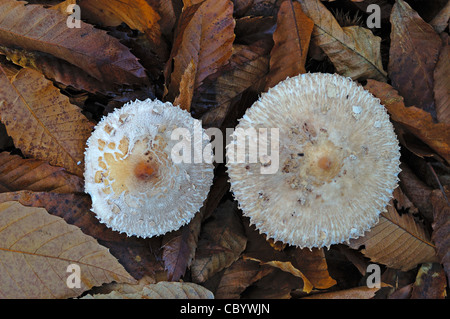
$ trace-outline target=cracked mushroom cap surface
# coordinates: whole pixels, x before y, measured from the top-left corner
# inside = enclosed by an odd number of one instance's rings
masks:
[[[202,150],[209,143],[201,126],[201,122],[195,119],[187,112],[167,102],[147,99],[143,101],[130,102],[106,116],[99,122],[88,141],[85,156],[85,191],[92,196],[92,210],[100,221],[116,231],[145,238],[160,235],[179,228],[190,221],[203,204],[206,198],[213,180],[213,164],[205,161],[198,163],[186,163],[172,160],[171,152],[176,143],[180,143],[180,139],[170,139],[174,129],[183,128],[192,133],[195,129],[200,130],[203,139],[192,139],[192,148],[197,147]]]
[[[233,133],[232,140],[227,146],[227,164],[232,190],[243,212],[260,232],[275,240],[301,247],[321,247],[344,242],[362,235],[378,222],[379,214],[384,211],[397,185],[400,160],[399,145],[387,112],[377,99],[352,80],[338,75],[317,73],[306,73],[286,80],[273,87],[248,109]],[[235,156],[240,137],[251,128],[279,128],[278,170],[271,174],[262,174],[260,169],[268,164],[262,156],[256,163],[249,160],[248,146],[244,163],[237,161]],[[267,147],[270,153],[271,143]]]

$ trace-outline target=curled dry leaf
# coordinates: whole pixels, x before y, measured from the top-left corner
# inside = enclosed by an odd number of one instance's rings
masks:
[[[421,265],[421,266],[417,274],[417,276],[413,286],[412,287],[411,299],[444,299],[446,296],[446,282],[445,273],[442,267],[439,263],[425,263]]]
[[[264,78],[268,71],[269,63],[268,55],[269,49],[262,42],[258,42],[253,45],[241,45],[237,44],[233,45],[233,53],[230,59],[229,63],[218,69],[218,71],[205,79],[203,83],[195,92],[192,103],[192,114],[196,117],[202,116],[202,122],[205,127],[221,127],[226,118],[233,110],[233,102],[240,98],[245,91],[254,85],[258,85]]]
[[[18,46],[29,51],[39,51],[46,52],[77,66],[95,78],[106,83],[140,84],[147,80],[144,68],[140,65],[136,57],[131,54],[128,48],[124,46],[116,39],[110,36],[104,31],[96,29],[91,25],[81,21],[81,28],[67,28],[67,16],[56,10],[49,10],[40,5],[26,5],[25,1],[0,0],[0,42],[5,46],[11,47]]]
[[[212,215],[212,219],[207,221],[203,226],[198,245],[195,258],[191,266],[192,279],[197,282],[203,282],[216,273],[229,266],[237,260],[246,247],[247,239],[244,233],[244,230],[237,212],[236,202],[226,201],[216,209]]]
[[[449,78],[450,74],[450,44],[446,44],[441,50],[438,61],[435,68],[433,77],[434,79],[434,96],[436,107],[436,113],[438,121],[450,125],[450,82]],[[450,1],[448,6],[450,9]]]
[[[190,223],[184,226],[179,230],[167,233],[162,240],[162,258],[164,261],[164,266],[167,271],[167,278],[171,281],[178,281],[185,273],[186,269],[190,267],[193,259],[194,259],[201,227],[201,222],[206,218],[210,216],[212,212],[216,209],[220,201],[229,189],[229,185],[227,181],[228,177],[223,170],[217,169],[215,178],[206,200],[203,206]]]
[[[393,206],[387,206],[387,212],[381,213],[379,222],[362,237],[350,240],[348,245],[352,248],[357,249],[362,246],[366,246],[361,252],[372,261],[383,264],[391,268],[400,269],[403,271],[407,271],[424,262],[432,262],[437,261],[435,247],[425,229],[422,225],[416,223],[413,216],[408,214],[399,215]]]
[[[270,71],[266,85],[266,89],[272,87],[289,76],[290,77],[306,72],[305,68],[305,64],[309,46],[310,39],[314,24],[314,22],[303,13],[300,3],[287,0],[282,3],[278,12],[277,25],[276,29],[273,35],[274,45],[270,54]]]
[[[406,106],[415,106],[426,111],[436,118],[436,112],[433,97],[433,73],[438,57],[441,44],[441,39],[432,27],[427,23],[403,0],[398,0],[394,5],[391,15],[391,19],[392,28],[390,37],[391,41],[388,70],[389,76],[392,82],[392,86],[404,97]]]
[[[295,276],[296,277],[301,278],[303,282],[303,286],[302,291],[307,292],[305,293],[310,293],[314,287],[313,285],[309,280],[300,270],[293,266],[291,262],[289,261],[272,261],[264,262],[260,260],[253,258],[249,257],[245,258],[251,260],[258,262],[262,265],[266,265],[274,267],[279,269],[283,271],[284,272],[289,273]]]
[[[248,287],[252,284],[273,271],[273,268],[268,266],[262,266],[247,258],[236,260],[230,267],[226,268],[221,277],[215,291],[215,299],[236,299],[240,298],[240,294]]]
[[[0,65],[0,113],[0,119],[5,125],[8,133],[12,138],[16,147],[20,148],[24,155],[47,161],[52,165],[61,166],[71,173],[82,176],[83,172],[84,153],[86,140],[90,136],[93,125],[81,112],[78,107],[70,104],[68,97],[62,95],[58,89],[40,73],[31,69],[22,69],[9,79],[1,65]]]
[[[316,294],[309,296],[301,298],[303,299],[370,299],[374,297],[376,293],[381,288],[369,288],[366,286],[359,286],[361,287],[356,287],[348,289],[340,290],[331,292]],[[388,286],[381,282],[381,287]]]
[[[327,263],[323,249],[314,248],[310,250],[311,249],[304,249],[296,248],[294,255],[295,263],[298,269],[301,269],[303,274],[306,276],[314,287],[318,289],[327,289],[335,285],[336,281],[330,275],[328,271],[328,267]]]
[[[232,52],[232,44],[234,40],[234,27],[235,23],[232,16],[233,10],[233,3],[229,0],[223,1],[207,0],[200,3],[195,4],[183,8],[175,35],[174,42],[170,57],[165,69],[166,86],[168,90],[167,99],[172,101],[179,94],[182,78],[186,69],[193,60],[195,67],[195,71],[194,90],[199,87],[206,77],[228,62]]]
[[[5,298],[66,298],[75,297],[94,286],[98,286],[113,281],[133,283],[135,281],[109,252],[106,248],[98,244],[95,239],[82,233],[80,229],[67,223],[61,218],[48,214],[45,209],[26,207],[17,202],[5,202],[0,204],[0,258],[2,262],[0,266],[0,297]],[[80,288],[69,288],[66,282],[68,276],[67,269],[70,264],[78,265],[80,269]]]
[[[150,284],[144,287],[141,291],[134,293],[122,293],[118,291],[114,291],[108,294],[103,294],[87,295],[82,298],[85,299],[214,299],[213,293],[204,287],[194,283],[188,282],[170,282],[162,281],[155,284]]]
[[[381,104],[385,106],[393,121],[397,122],[407,129],[409,132],[421,140],[447,161],[450,163],[450,125],[445,123],[434,123],[430,114],[425,111],[413,106],[409,107],[405,107],[402,96],[399,95],[395,89],[388,84],[372,80],[368,80],[364,88],[381,100]]]
[[[447,2],[447,3],[441,10],[433,19],[434,20],[430,21],[430,25],[439,33],[443,32],[445,29],[449,27],[450,19],[450,2]]]
[[[49,165],[47,162],[33,159],[24,159],[17,155],[12,155],[6,152],[0,152],[0,192],[7,192],[23,190],[40,191],[49,191],[57,193],[61,193],[84,192],[83,181],[80,177],[68,173],[62,168]]]
[[[15,64],[38,71],[46,76],[46,78],[64,85],[72,87],[79,90],[83,90],[94,93],[98,93],[109,94],[114,88],[98,80],[88,74],[80,68],[63,60],[46,53],[35,51],[27,51],[15,48],[2,47],[0,47],[0,52]]]
[[[439,190],[434,190],[431,195],[431,200],[433,207],[434,222],[433,226],[433,230],[432,238],[436,245],[437,250],[437,254],[440,262],[443,266],[448,278],[450,278],[450,205],[447,200],[450,194],[450,192],[446,192],[447,199],[445,198],[443,193]],[[449,287],[450,285],[450,279],[448,279]]]
[[[383,68],[381,60],[380,48],[381,38],[373,35],[370,30],[357,26],[346,27],[342,28],[333,16],[319,0],[299,0],[306,15],[315,22],[311,40],[325,52],[332,62],[338,73],[344,76],[350,77],[354,80],[364,80],[369,78],[381,81],[387,81],[387,76]]]
[[[84,17],[90,21],[107,26],[117,26],[123,22],[133,29],[138,30],[146,35],[150,43],[152,49],[162,58],[167,58],[166,53],[167,48],[162,36],[159,22],[161,18],[157,10],[151,5],[149,1],[143,0],[98,0],[94,1],[84,0],[77,0],[80,6]]]

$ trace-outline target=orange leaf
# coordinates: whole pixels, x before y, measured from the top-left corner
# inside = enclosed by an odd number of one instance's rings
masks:
[[[91,132],[93,126],[76,105],[72,105],[67,97],[61,94],[57,88],[41,74],[31,69],[22,69],[9,79],[1,65],[0,66],[0,114],[0,119],[5,125],[8,133],[12,138],[16,147],[20,148],[24,155],[47,161],[52,165],[64,167],[70,172],[82,176],[83,170],[85,143]]]
[[[365,88],[375,96],[380,99],[382,104],[385,106],[393,121],[398,122],[409,130],[408,131],[424,142],[437,153],[443,157],[446,161],[450,163],[450,125],[445,123],[434,123],[430,114],[425,111],[413,106],[409,107],[405,107],[402,96],[398,95],[397,91],[388,84],[379,82],[372,80],[368,80]]]
[[[310,39],[314,24],[315,23],[304,14],[299,3],[287,0],[282,3],[278,12],[277,25],[276,29],[273,35],[274,44],[270,56],[270,72],[268,76],[268,81],[266,85],[266,89],[272,87],[289,76],[290,77],[307,72],[305,69],[305,64],[309,46]]]

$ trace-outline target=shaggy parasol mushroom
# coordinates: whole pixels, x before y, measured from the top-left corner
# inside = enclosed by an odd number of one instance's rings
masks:
[[[128,103],[102,119],[87,142],[88,146],[85,153],[85,191],[92,196],[92,210],[100,221],[114,230],[125,233],[129,236],[150,237],[160,235],[176,229],[189,222],[202,205],[208,194],[213,178],[213,165],[204,161],[200,163],[189,163],[173,161],[171,153],[174,146],[180,140],[171,140],[173,129],[184,128],[192,132],[196,125],[204,133],[199,121],[191,117],[189,113],[169,103],[148,100]],[[201,138],[193,141],[194,147],[204,147],[208,142],[203,133]]]
[[[258,230],[277,241],[301,247],[321,247],[343,242],[363,235],[365,231],[377,223],[380,212],[384,211],[398,182],[400,152],[397,139],[385,108],[372,95],[350,79],[338,75],[315,73],[309,73],[286,79],[271,89],[252,105],[241,120],[233,134],[233,140],[227,145],[228,169],[232,190],[244,214]],[[261,167],[268,164],[263,159],[256,163],[248,163],[249,155],[245,155],[246,164],[231,160],[238,142],[249,128],[279,128],[279,167],[275,174],[261,174]]]

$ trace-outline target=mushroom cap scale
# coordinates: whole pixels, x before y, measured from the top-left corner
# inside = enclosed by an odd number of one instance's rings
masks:
[[[129,236],[148,237],[156,236],[177,229],[190,221],[203,204],[213,180],[213,163],[177,163],[172,160],[171,150],[179,140],[171,140],[171,134],[174,129],[185,128],[193,132],[196,125],[201,128],[201,123],[185,111],[166,102],[148,100],[128,103],[103,118],[98,124],[88,141],[85,156],[85,191],[92,196],[92,210],[100,221],[114,230],[125,233]],[[192,139],[193,146],[203,150],[209,142],[202,128],[203,139]]]
[[[321,247],[344,242],[362,235],[378,222],[379,214],[384,211],[397,185],[400,160],[399,145],[387,112],[377,99],[352,80],[338,75],[317,73],[308,73],[284,80],[264,94],[246,112],[236,128],[231,141],[227,146],[228,170],[232,190],[243,212],[260,232],[275,240],[301,247]],[[275,174],[261,174],[262,162],[252,163],[248,161],[244,164],[229,160],[242,137],[238,136],[250,128],[279,128],[279,168]]]

